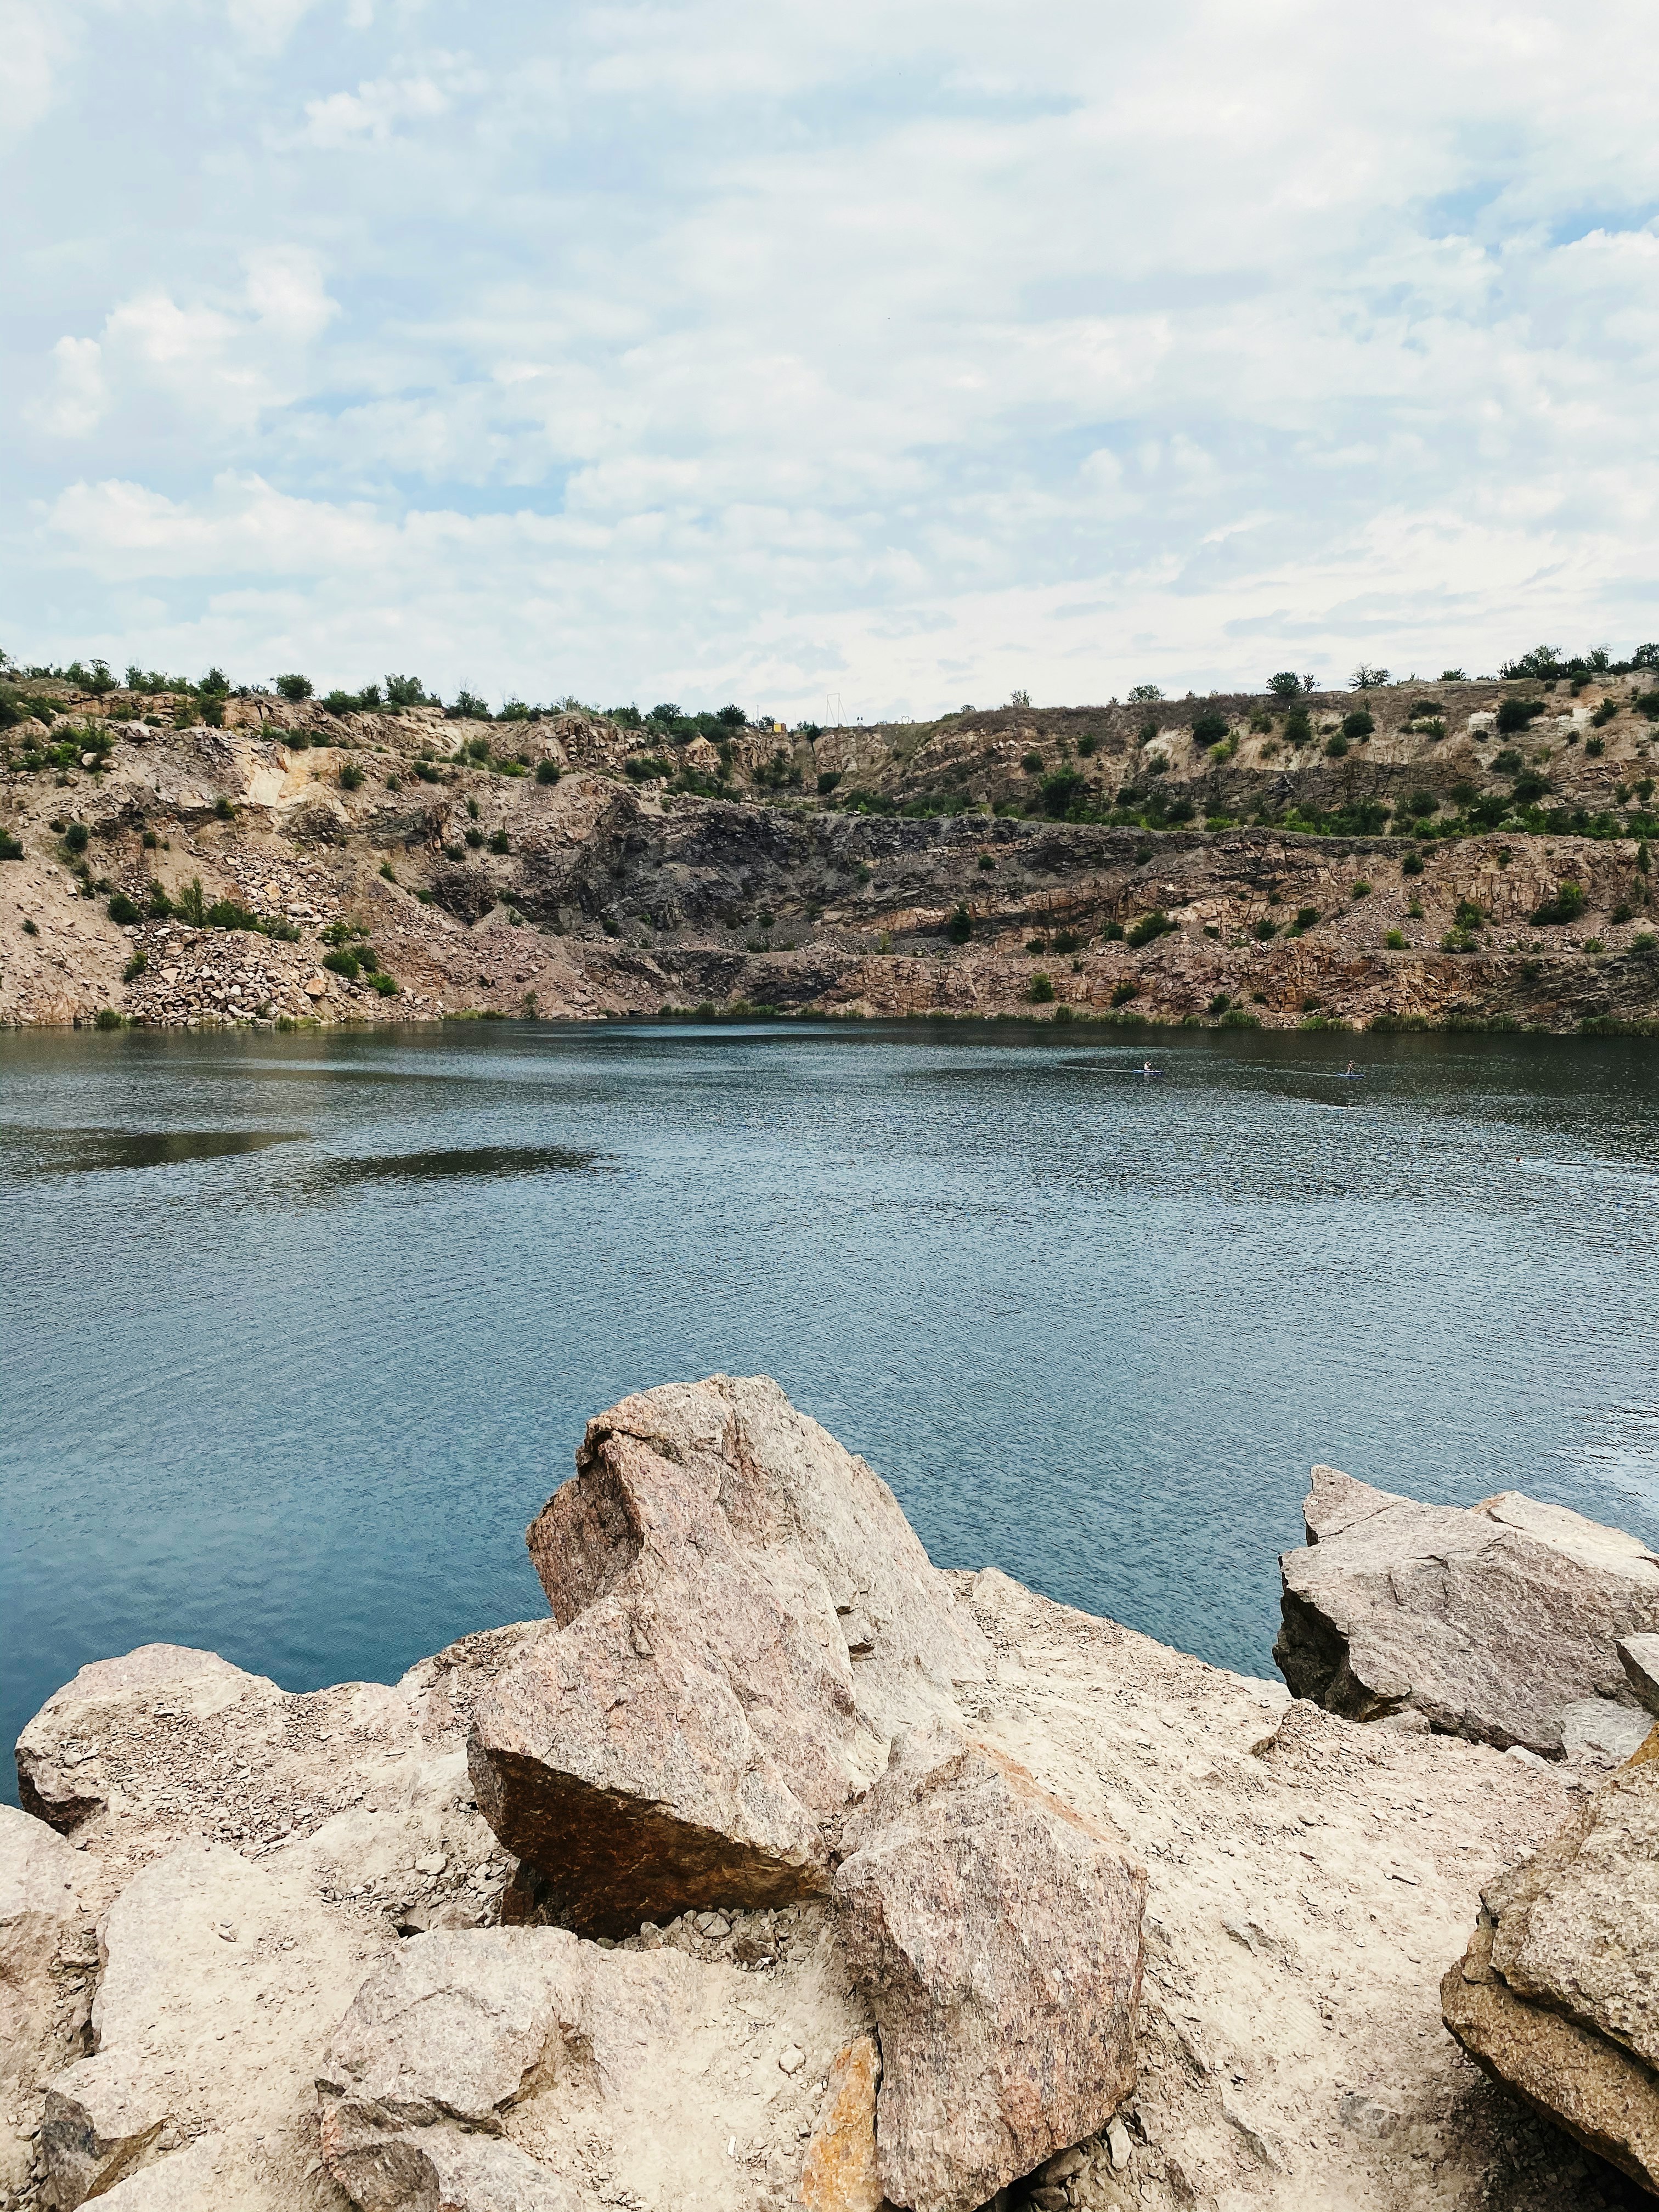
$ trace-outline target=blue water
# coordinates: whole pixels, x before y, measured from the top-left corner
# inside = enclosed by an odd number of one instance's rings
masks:
[[[625,1393],[670,1377],[763,1370],[887,1476],[939,1563],[1000,1565],[1042,1589],[1233,1667],[1270,1673],[1279,1550],[1300,1540],[1299,1501],[1315,1458],[1414,1495],[1462,1502],[1516,1485],[1658,1540],[1659,1049],[1643,1042],[1178,1032],[1158,1040],[1159,1080],[1136,1075],[1147,1046],[1023,1027],[466,1025],[371,1035],[9,1034],[0,1044],[0,1186],[5,1194],[0,1588],[7,1737],[82,1662],[155,1638],[210,1647],[294,1688],[396,1672],[460,1632],[544,1611],[520,1531],[569,1467],[584,1419]],[[1358,1050],[1364,1079],[1336,1079]]]

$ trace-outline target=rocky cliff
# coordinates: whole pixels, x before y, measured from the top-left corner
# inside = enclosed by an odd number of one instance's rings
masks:
[[[432,709],[337,716],[261,697],[224,702],[222,728],[137,711],[155,700],[62,697],[7,733],[0,859],[0,1019],[12,1023],[426,1020],[468,1012],[572,1017],[758,1006],[791,1012],[1262,1024],[1642,1025],[1659,1018],[1659,953],[1649,899],[1650,722],[1617,681],[1508,737],[1495,727],[1496,686],[1449,686],[1426,718],[1413,698],[1372,696],[1374,734],[1350,744],[1334,717],[1352,701],[1311,700],[1305,745],[1249,702],[1193,702],[1139,724],[1127,708],[958,718],[897,732],[827,732],[789,751],[771,732],[659,757],[647,734],[579,714],[503,726],[454,722]],[[1237,726],[1220,744],[1194,738],[1201,708]],[[1443,809],[1468,805],[1454,836],[1427,836]]]
[[[5,2203],[153,2212],[414,2207],[423,2212],[718,2212],[1226,2208],[1528,2212],[1626,2204],[1626,2181],[1578,2143],[1649,2172],[1582,2085],[1565,2110],[1542,2065],[1518,2086],[1578,2142],[1488,2080],[1519,2078],[1492,2009],[1567,1990],[1588,2033],[1618,2039],[1626,2106],[1645,2094],[1651,1964],[1639,1948],[1608,1969],[1595,1929],[1645,1897],[1645,1844],[1622,1844],[1629,1774],[1595,1743],[1553,1759],[1442,1733],[1409,1714],[1365,1723],[1027,1592],[994,1569],[942,1574],[927,1559],[884,1483],[764,1381],[717,1377],[634,1396],[590,1424],[577,1468],[529,1531],[550,1616],[465,1638],[401,1680],[291,1695],[210,1655],[161,1644],[88,1667],[47,1703],[17,1746],[24,1811],[0,1816],[0,1998],[4,1999]],[[1437,1984],[1480,1912],[1498,1934],[1454,1978],[1486,2012],[1447,1996],[1448,2037]],[[1540,1842],[1524,1936],[1500,1878]],[[1542,1877],[1583,1893],[1543,1952]],[[1626,1638],[1632,1684],[1650,1684],[1650,1639]]]

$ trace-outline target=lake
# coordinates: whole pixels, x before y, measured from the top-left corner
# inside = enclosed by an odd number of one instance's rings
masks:
[[[6,1740],[82,1662],[155,1639],[210,1647],[293,1688],[395,1674],[463,1632],[544,1612],[521,1529],[570,1468],[585,1419],[630,1391],[670,1378],[763,1371],[885,1475],[940,1565],[996,1565],[1044,1591],[1236,1668],[1271,1674],[1279,1550],[1301,1541],[1299,1503],[1315,1459],[1420,1498],[1460,1502],[1516,1486],[1658,1540],[1659,1046],[1632,1041],[793,1023],[470,1024],[355,1034],[10,1032],[0,1041],[0,1180],[5,1200],[0,1583]]]

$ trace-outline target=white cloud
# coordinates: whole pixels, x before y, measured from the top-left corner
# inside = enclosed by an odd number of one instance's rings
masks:
[[[52,349],[54,379],[52,388],[31,410],[32,419],[54,437],[82,438],[97,427],[107,407],[107,393],[102,371],[101,349],[97,340],[64,336]]]
[[[87,201],[36,192],[29,270],[82,265],[130,191],[141,206],[93,309],[49,319],[39,356],[38,422],[78,441],[71,484],[45,441],[12,489],[40,501],[51,604],[125,605],[161,590],[179,643],[258,668],[283,657],[343,682],[374,669],[373,638],[418,639],[428,681],[697,697],[717,690],[811,712],[830,672],[847,701],[917,708],[1012,688],[1103,696],[1145,676],[1183,690],[1295,665],[1490,663],[1534,634],[1622,637],[1650,580],[1659,479],[1649,430],[1659,391],[1659,150],[1628,56],[1645,35],[1636,0],[1480,0],[1450,16],[1433,0],[1368,15],[1299,1],[1176,0],[1161,12],[1068,0],[1018,15],[984,0],[784,11],[743,0],[563,13],[438,1],[387,11],[248,4],[189,84],[191,129],[94,134]],[[8,602],[46,608],[20,543]]]

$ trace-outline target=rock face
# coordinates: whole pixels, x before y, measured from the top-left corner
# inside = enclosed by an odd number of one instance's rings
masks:
[[[793,1407],[769,1379],[666,1386],[628,1400],[588,1425],[574,1479],[556,1493],[526,1535],[556,1624],[530,1642],[479,1702],[469,1751],[478,1804],[507,1848],[539,1871],[556,1917],[586,1932],[611,1935],[692,1908],[771,1905],[828,1890],[832,1867],[826,1827],[885,1765],[889,1741],[902,1729],[955,1711],[952,1684],[982,1675],[985,1650],[879,1477]]]
[[[1483,1890],[1481,1911],[1466,1955],[1443,1978],[1441,1995],[1445,2024],[1480,2065],[1601,2155],[1659,2195],[1659,1764],[1647,1759],[1610,1781],[1533,1856]]]
[[[332,2179],[367,2212],[433,2203],[460,2212],[584,2212],[596,2202],[714,2207],[801,2202],[803,2166],[840,2185],[841,2193],[819,2193],[821,2212],[875,2212],[875,2199],[861,2205],[848,2179],[873,2172],[873,2057],[829,1923],[823,1916],[791,1974],[762,1979],[726,1961],[703,1962],[675,1948],[607,1951],[557,1929],[503,1929],[422,1936],[408,1941],[360,1990],[319,2072],[322,2154]]]
[[[1359,1721],[1408,1711],[1437,1730],[1558,1759],[1573,1744],[1624,1757],[1645,1732],[1618,1651],[1620,1638],[1659,1629],[1659,1563],[1633,1538],[1514,1492],[1499,1494],[1468,1510],[1428,1505],[1371,1487],[1331,1468],[1316,1466],[1304,1509],[1309,1548],[1282,1557],[1282,1626],[1273,1654],[1293,1692]]]
[[[953,1747],[933,1735],[911,1740],[848,1824],[851,1850],[836,1876],[848,1951],[879,2029],[884,2067],[877,2129],[881,2184],[890,2203],[933,2212],[965,2212],[1109,2122],[1132,2087],[1142,1964],[1140,1923],[1146,1876],[1117,1835],[1048,1796],[1016,1762],[978,1744]]]

